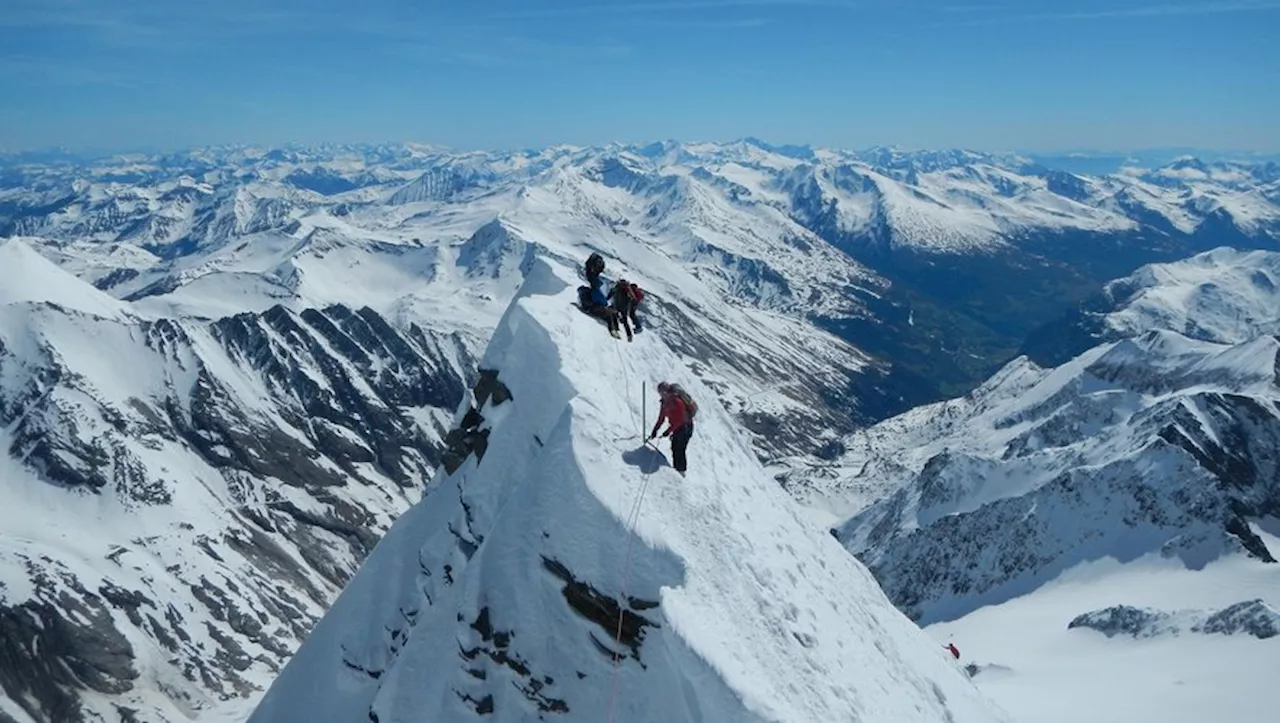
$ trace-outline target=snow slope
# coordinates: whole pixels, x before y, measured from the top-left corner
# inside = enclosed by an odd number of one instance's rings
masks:
[[[1059,319],[1034,331],[1021,347],[1023,352],[1041,365],[1056,366],[1101,343],[1118,340],[1153,329],[1173,331],[1193,339],[1221,343],[1237,343],[1280,330],[1280,292],[1276,291],[1280,274],[1280,253],[1260,250],[1248,251],[1222,246],[1173,262],[1144,265],[1122,278],[1112,280]]]
[[[669,349],[646,335],[622,351],[597,322],[572,309],[574,275],[561,267],[539,260],[499,326],[481,364],[498,380],[460,407],[456,421],[486,443],[451,473],[437,476],[424,500],[399,519],[268,693],[250,721],[580,720],[625,721],[999,720],[1003,718],[925,636],[890,605],[867,572],[827,535],[806,525],[797,509],[763,472],[727,413]],[[640,390],[667,376],[703,401],[686,478],[671,472],[662,455],[640,443],[646,407]]]
[[[1237,556],[1220,559],[1197,571],[1188,570],[1179,562],[1154,555],[1124,563],[1109,559],[1083,564],[1028,595],[981,609],[956,620],[929,626],[926,631],[941,643],[953,641],[962,652],[962,663],[976,667],[974,682],[1019,721],[1027,723],[1199,723],[1212,720],[1264,723],[1275,719],[1274,704],[1261,691],[1269,690],[1280,662],[1280,637],[1261,639],[1242,633],[1165,633],[1147,637],[1113,636],[1085,628],[1069,628],[1070,622],[1083,612],[1121,604],[1164,611],[1190,607],[1215,611],[1248,600],[1261,599],[1275,609],[1280,603],[1280,565],[1259,565],[1249,558]],[[1270,549],[1280,549],[1280,539],[1259,530]]]
[[[28,303],[49,303],[72,310],[105,317],[117,317],[125,313],[126,306],[110,296],[86,284],[54,264],[21,240],[0,240],[0,269],[3,269],[5,283],[0,288],[0,306]]]
[[[968,395],[911,411],[857,433],[843,441],[846,452],[831,464],[799,476],[794,492],[811,503],[827,521],[840,522],[911,481],[929,458],[946,449],[989,451],[1017,434],[1007,422],[997,432],[975,431],[968,426],[975,418],[1022,414],[1011,410],[1033,407],[1049,397],[1053,406],[1084,405],[1086,400],[1059,393],[1059,387],[1101,356],[1112,373],[1135,377],[1167,377],[1155,391],[1196,390],[1201,382],[1246,382],[1240,390],[1270,390],[1270,361],[1266,348],[1280,318],[1280,297],[1272,281],[1280,274],[1280,253],[1222,247],[1176,262],[1146,265],[1124,278],[1112,281],[1065,321],[1049,325],[1026,345],[1030,358],[1015,359]],[[1140,407],[1154,403],[1158,397],[1138,400]],[[1051,360],[1066,355],[1059,363],[1047,364],[1039,358]],[[1115,394],[1101,394],[1097,399],[1117,399]],[[994,421],[979,426],[996,427]]]

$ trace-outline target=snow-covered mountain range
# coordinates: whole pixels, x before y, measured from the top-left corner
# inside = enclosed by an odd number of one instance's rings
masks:
[[[673,288],[699,287],[750,307],[806,317],[876,358],[846,382],[853,390],[836,404],[870,421],[975,385],[1011,355],[1028,333],[1099,285],[1148,262],[1178,259],[1224,244],[1273,248],[1280,233],[1280,168],[1273,163],[1202,162],[1193,158],[1099,177],[1070,174],[1021,157],[961,151],[837,150],[773,145],[751,139],[732,143],[678,143],[512,152],[460,152],[420,145],[270,149],[209,149],[165,156],[124,156],[77,162],[0,160],[0,234],[26,236],[111,293],[215,317],[236,310],[260,311],[278,302],[369,304],[393,317],[405,311],[399,300],[422,285],[446,290],[413,309],[453,324],[470,315],[452,305],[457,279],[441,269],[455,261],[447,251],[495,221],[519,245],[552,249],[596,247],[633,266],[636,247],[678,269],[648,266]],[[502,282],[473,326],[486,335],[516,286]],[[505,276],[502,267],[480,264],[463,278],[466,294],[478,277]],[[373,256],[351,270],[352,256]],[[484,300],[471,293],[463,310]],[[432,268],[439,283],[423,284]]]
[[[1031,334],[1022,351],[1041,365],[1057,365],[1100,343],[1131,337],[1153,328],[1175,331],[1196,339],[1218,343],[1239,343],[1263,334],[1280,332],[1276,310],[1280,308],[1280,292],[1274,284],[1280,277],[1280,256],[1266,252],[1245,253],[1225,247],[1176,263],[1145,266],[1132,275],[1112,281],[1056,321]]]
[[[459,340],[414,326],[398,331],[370,309],[333,306],[296,313],[279,307],[210,321],[145,316],[46,260],[20,240],[0,244],[0,491],[4,523],[0,541],[1,718],[14,721],[183,720],[261,690],[285,662],[390,523],[421,494],[422,484],[440,460],[446,424],[474,366]]]
[[[1198,342],[1169,331],[1157,330],[1100,347],[1050,371],[1017,361],[967,398],[917,410],[865,432],[875,460],[893,460],[911,480],[907,485],[852,519],[840,532],[840,537],[878,572],[892,598],[922,621],[945,620],[1032,589],[1078,562],[1110,555],[1129,560],[1152,551],[1181,558],[1188,566],[1200,566],[1229,550],[1240,549],[1271,563],[1275,559],[1250,526],[1252,520],[1280,515],[1280,489],[1274,459],[1280,444],[1280,396],[1275,381],[1280,342],[1270,335],[1232,346]]]
[[[949,619],[1029,590],[1080,561],[1110,555],[1126,559],[1157,551],[1197,567],[1234,548],[1271,563],[1277,551],[1268,550],[1251,527],[1252,521],[1280,516],[1280,473],[1275,461],[1280,441],[1280,342],[1271,332],[1280,316],[1280,254],[1219,249],[1178,263],[1148,266],[1106,287],[1116,306],[1090,322],[1115,336],[1058,367],[1044,368],[1021,356],[967,396],[917,409],[856,433],[842,467],[859,469],[818,493],[853,506],[865,503],[868,489],[894,490],[858,513],[838,530],[841,539],[880,573],[890,595],[916,618],[928,621]]]
[[[1246,698],[1262,674],[1215,682],[1209,666],[1171,665],[1165,678],[1131,670],[1170,657],[1231,655],[1244,669],[1273,669],[1280,656],[1272,636],[1280,605],[1280,467],[1280,340],[1274,334],[1279,313],[1280,254],[1219,249],[1179,263],[1151,265],[1106,286],[1109,308],[1083,312],[1074,339],[1101,342],[1059,366],[1045,368],[1021,356],[965,397],[919,408],[861,431],[847,442],[848,454],[792,489],[846,521],[835,527],[837,537],[873,570],[891,600],[912,618],[949,635],[964,634],[984,658],[1005,666],[990,682],[1001,701],[1031,720],[1099,719],[1099,715],[1129,720],[1198,720],[1228,699]],[[1128,690],[1101,697],[1133,710],[1124,717],[1102,704],[1057,715],[1046,702],[1086,694],[1097,679],[1085,684],[1071,670],[1087,656],[1117,655],[1117,648],[1065,637],[1089,629],[1147,639],[1193,633],[1253,636],[1255,641],[1203,640],[1182,648],[1127,647],[1131,667],[1106,668],[1107,675],[1134,682]],[[1174,677],[1195,685],[1172,704],[1152,691]],[[1075,660],[1058,666],[1056,683],[1034,682],[1039,659]],[[1272,711],[1241,705],[1232,720],[1269,720]],[[1014,693],[1021,675],[1039,693]]]
[[[867,571],[821,530],[812,527],[754,458],[731,415],[716,403],[714,393],[687,370],[670,376],[701,400],[688,477],[677,475],[659,451],[643,444],[641,383],[649,387],[683,365],[657,337],[643,336],[626,357],[612,354],[598,322],[572,309],[576,272],[538,260],[480,363],[492,380],[462,403],[455,418],[459,428],[486,440],[451,472],[435,478],[425,498],[396,523],[265,697],[251,721],[276,723],[368,720],[619,721],[997,721],[1004,717],[978,693],[951,657],[891,606]]]
[[[1280,224],[1280,175],[1273,164],[1179,162],[1094,178],[1056,171],[1017,157],[961,152],[840,151],[743,143],[665,144],[464,154],[427,146],[231,149],[93,159],[0,157],[0,236],[17,237],[0,247],[0,427],[7,505],[0,612],[10,620],[0,713],[21,721],[128,717],[176,721],[262,688],[392,521],[415,501],[438,463],[466,451],[469,437],[446,427],[498,322],[540,258],[571,268],[595,250],[607,257],[609,278],[625,275],[649,291],[642,313],[649,328],[630,346],[582,351],[599,367],[661,341],[673,370],[699,378],[775,475],[857,452],[856,428],[975,383],[1022,344],[1026,332],[1068,309],[1085,290],[1152,259],[1178,258],[1228,240],[1243,247],[1274,247]],[[1043,372],[1027,366],[1012,389]]]

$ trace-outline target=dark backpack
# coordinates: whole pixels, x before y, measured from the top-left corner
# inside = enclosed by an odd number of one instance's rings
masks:
[[[589,277],[601,274],[605,268],[605,261],[599,253],[592,253],[587,260],[585,266],[586,273]]]
[[[638,305],[639,301],[643,298],[643,294],[636,285],[623,279],[618,281],[611,290],[610,297],[620,307],[627,305],[633,306]]]
[[[671,384],[672,393],[676,394],[682,401],[686,407],[690,421],[692,421],[696,415],[698,410],[698,406],[687,392],[679,384]]]

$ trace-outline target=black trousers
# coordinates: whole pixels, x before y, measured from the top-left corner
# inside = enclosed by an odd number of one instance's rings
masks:
[[[619,331],[619,315],[612,309],[605,305],[598,314],[605,320],[608,327],[611,331]],[[628,329],[628,336],[630,336],[630,332]]]
[[[634,325],[634,332],[639,332],[641,329],[640,321],[636,318],[636,303],[625,303],[620,305],[615,304],[612,308],[617,312],[628,338],[632,338]]]
[[[673,466],[677,471],[682,472],[686,471],[687,465],[686,450],[694,430],[693,422],[688,422],[673,432],[671,436]]]

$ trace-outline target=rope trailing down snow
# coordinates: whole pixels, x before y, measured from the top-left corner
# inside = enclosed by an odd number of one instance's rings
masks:
[[[626,591],[631,570],[632,552],[636,535],[634,532],[650,477],[646,471],[641,488],[627,521],[626,527],[628,534],[628,547],[623,569],[624,573],[618,603],[618,618],[615,639],[615,647],[613,661],[614,670],[612,691],[609,709],[608,722],[612,723],[618,695],[619,671],[622,626],[624,618],[624,606],[627,600]]]
[[[628,536],[628,546],[623,568],[623,577],[618,602],[618,617],[616,629],[613,662],[614,672],[607,721],[613,723],[617,702],[619,683],[621,639],[625,608],[627,601],[626,591],[632,566],[631,561],[635,538],[635,528],[650,479],[649,473],[645,472],[639,493],[628,515],[625,526]],[[642,409],[639,419],[639,436],[643,446],[656,450],[648,442],[644,434],[644,425],[647,418],[646,409],[646,382],[642,380],[641,387]],[[625,357],[616,345],[624,378],[624,388],[630,388],[629,376]],[[634,410],[634,405],[629,404],[630,407]]]

